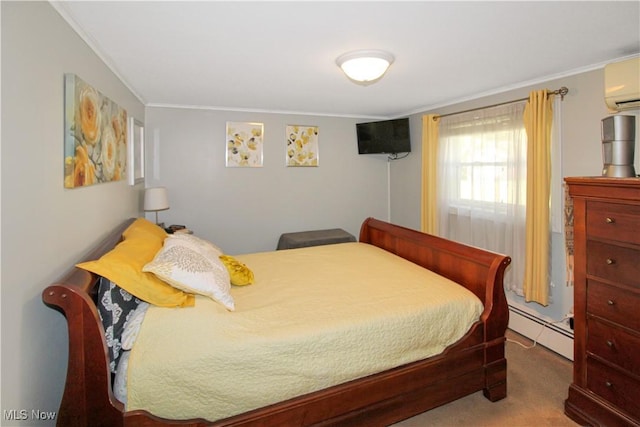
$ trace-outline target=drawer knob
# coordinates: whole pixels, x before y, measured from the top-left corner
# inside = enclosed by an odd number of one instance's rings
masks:
[[[612,265],[615,264],[615,260],[610,258],[607,258],[606,260],[606,264],[608,265]]]
[[[607,340],[606,343],[609,348],[613,349],[614,347],[614,342],[610,340]]]
[[[610,217],[606,217],[605,222],[609,224],[615,223],[615,219]]]
[[[613,300],[609,300],[608,299],[607,304],[611,306],[615,305],[615,302]]]
[[[607,388],[612,388],[613,386],[612,382],[608,381],[606,381],[605,384]]]

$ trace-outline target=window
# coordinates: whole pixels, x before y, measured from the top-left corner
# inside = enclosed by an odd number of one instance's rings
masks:
[[[526,162],[527,140],[522,118],[525,105],[525,101],[444,117],[440,121],[438,175],[439,234],[450,239],[512,256],[512,264],[505,276],[505,283],[508,288],[522,295],[522,280],[524,272],[524,265],[526,198]]]

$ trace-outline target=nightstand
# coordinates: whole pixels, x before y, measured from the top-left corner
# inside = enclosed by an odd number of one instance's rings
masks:
[[[177,234],[181,233],[186,234],[193,234],[193,231],[187,228],[183,225],[171,225],[167,228],[165,228],[165,231],[170,234]]]

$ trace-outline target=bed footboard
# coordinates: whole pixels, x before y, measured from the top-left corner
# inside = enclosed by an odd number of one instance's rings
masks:
[[[490,401],[496,401],[506,397],[506,360],[504,356],[505,333],[508,323],[509,313],[503,283],[504,273],[511,261],[510,257],[395,225],[372,218],[368,218],[362,224],[359,240],[380,247],[452,280],[472,291],[484,303],[484,310],[481,319],[484,335],[483,339],[485,348],[484,364],[486,372],[484,394]]]
[[[508,308],[503,287],[504,272],[511,261],[510,257],[395,225],[372,218],[367,218],[362,225],[359,240],[382,248],[450,279],[464,286],[475,294],[486,305],[481,319],[487,325],[484,337],[488,340],[504,337],[508,322]]]
[[[69,355],[66,385],[59,412],[58,426],[139,426],[174,425],[206,426],[307,425],[388,425],[480,390],[493,402],[506,396],[506,361],[504,357],[504,335],[508,320],[508,311],[503,288],[503,273],[510,262],[510,258],[369,218],[363,222],[359,241],[378,246],[460,283],[476,294],[485,306],[480,319],[462,339],[437,356],[319,391],[213,423],[195,419],[183,421],[160,419],[144,411],[125,412],[124,405],[113,397],[105,334],[97,312],[95,297],[98,277],[81,269],[73,268],[60,280],[43,290],[43,301],[66,316],[69,334]],[[134,220],[128,220],[112,232],[82,261],[99,258],[121,241],[122,233]]]

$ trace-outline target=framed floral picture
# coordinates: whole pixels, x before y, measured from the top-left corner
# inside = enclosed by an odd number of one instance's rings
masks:
[[[319,165],[319,153],[318,148],[319,126],[288,125],[286,128],[286,136],[287,140],[286,147],[286,166],[311,166],[315,167]]]
[[[263,123],[231,122],[226,122],[226,167],[262,167],[263,163],[263,137],[264,127]]]
[[[127,149],[128,131],[127,112],[93,87],[74,74],[65,74],[64,166],[64,186],[68,189],[124,179],[127,171]]]

